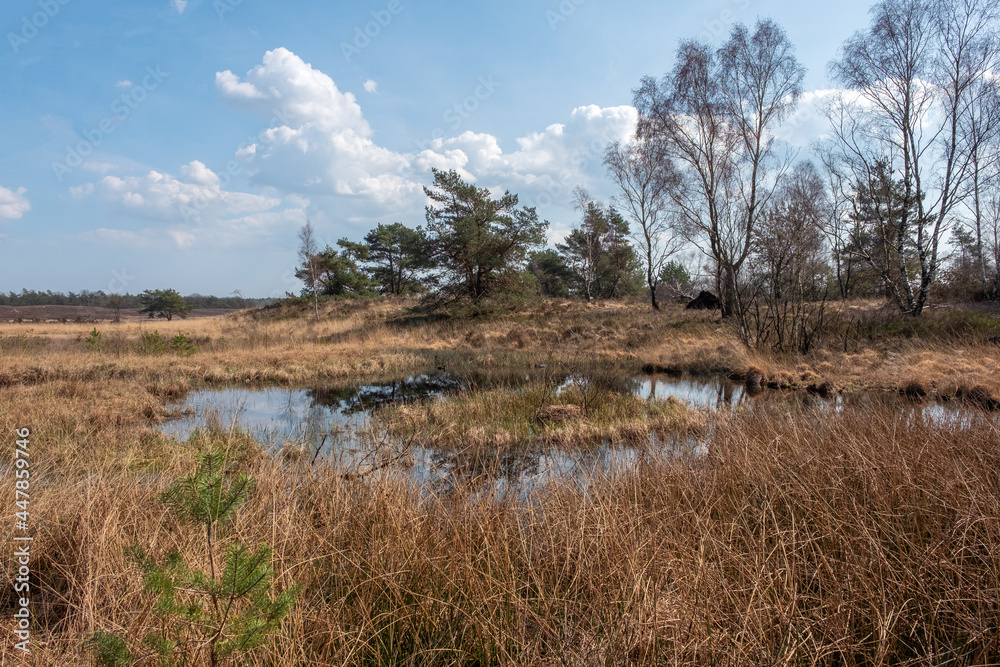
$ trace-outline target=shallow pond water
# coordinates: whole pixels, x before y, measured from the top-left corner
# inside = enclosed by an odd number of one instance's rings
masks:
[[[634,467],[648,455],[698,455],[705,451],[706,443],[689,437],[660,441],[651,436],[649,448],[602,446],[584,450],[521,451],[482,460],[464,454],[413,447],[397,459],[399,443],[391,443],[373,427],[372,415],[384,406],[419,400],[438,400],[456,392],[501,387],[514,391],[531,382],[550,382],[557,394],[578,386],[596,383],[605,389],[632,394],[646,400],[678,399],[693,408],[710,412],[742,409],[780,411],[895,411],[903,425],[931,421],[953,428],[964,428],[973,413],[959,404],[914,403],[891,392],[864,392],[823,398],[798,391],[768,390],[750,393],[744,386],[724,378],[654,376],[542,376],[529,374],[484,378],[462,378],[440,373],[412,377],[392,382],[341,388],[294,389],[280,388],[247,389],[243,388],[206,389],[189,393],[184,401],[173,406],[182,417],[162,424],[162,432],[185,442],[200,428],[235,428],[248,432],[268,450],[314,459],[323,455],[349,470],[364,470],[382,466],[421,484],[446,484],[459,478],[474,478],[487,472],[501,489],[511,485],[531,489],[556,479],[574,478],[579,483],[592,473],[605,474]]]

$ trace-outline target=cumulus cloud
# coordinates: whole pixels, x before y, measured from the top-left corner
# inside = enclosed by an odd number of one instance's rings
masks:
[[[784,123],[775,130],[775,137],[784,141],[797,148],[806,148],[815,140],[824,138],[830,130],[826,112],[829,105],[836,97],[844,92],[837,89],[825,89],[805,92],[800,96],[798,104],[793,113],[788,117]]]
[[[11,190],[0,185],[0,219],[20,219],[27,212],[31,209],[31,204],[25,195],[26,191],[25,187],[20,187],[16,190]]]
[[[369,93],[377,93],[377,83],[373,80],[369,79],[364,82],[363,86],[365,91]]]
[[[544,204],[547,200],[568,199],[572,187],[604,182],[601,158],[609,141],[624,139],[634,133],[636,110],[628,106],[606,108],[587,106],[574,109],[564,121],[516,139],[517,151],[505,152],[496,136],[466,130],[458,136],[428,140],[417,153],[396,152],[378,144],[355,96],[340,90],[332,79],[283,47],[265,53],[263,60],[242,78],[228,70],[216,74],[216,87],[224,101],[237,108],[258,113],[272,121],[272,126],[236,154],[247,166],[254,182],[288,192],[322,195],[337,195],[364,198],[381,211],[387,208],[421,210],[423,201],[422,185],[430,181],[430,168],[457,169],[463,177],[489,187],[519,192],[522,202]],[[365,90],[375,89],[375,81],[366,82]]]
[[[201,162],[196,160],[181,167],[178,176],[153,170],[143,175],[125,176],[106,176],[96,183],[89,183],[70,189],[70,194],[77,199],[96,196],[114,213],[130,218],[160,223],[160,227],[146,228],[139,237],[130,236],[133,232],[119,230],[118,237],[105,230],[93,233],[91,239],[136,243],[137,238],[159,237],[171,239],[177,247],[185,248],[202,239],[215,242],[231,243],[258,238],[277,232],[284,233],[294,223],[305,220],[304,204],[309,204],[300,197],[287,202],[278,197],[227,190],[222,178]]]
[[[171,0],[171,4],[179,13],[183,13],[188,3],[188,0]]]
[[[281,202],[277,198],[224,190],[218,176],[198,160],[181,167],[181,178],[153,170],[144,175],[127,177],[107,176],[97,182],[94,188],[102,201],[118,213],[155,220],[199,222],[206,218],[263,211],[278,206]],[[87,185],[72,189],[74,193],[89,194],[91,191],[80,191]]]
[[[323,194],[364,195],[381,201],[411,193],[415,186],[399,174],[409,165],[406,157],[376,145],[372,139],[372,131],[352,93],[340,91],[332,79],[285,48],[278,48],[265,54],[262,64],[249,71],[243,81],[229,70],[216,74],[216,86],[223,99],[236,107],[257,112],[279,123],[259,135],[259,141],[240,151],[237,156],[247,162],[255,182],[276,187],[289,192],[314,192]]]

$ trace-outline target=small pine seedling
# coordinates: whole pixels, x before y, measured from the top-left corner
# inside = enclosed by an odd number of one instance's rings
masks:
[[[252,550],[238,543],[226,546],[221,569],[217,567],[218,534],[246,501],[254,486],[252,478],[241,472],[233,476],[228,473],[222,452],[203,454],[195,474],[176,482],[163,494],[162,501],[187,523],[203,527],[209,558],[209,572],[189,568],[178,551],[170,552],[161,564],[137,546],[129,549],[129,555],[142,571],[145,589],[157,597],[152,609],[160,627],[144,637],[141,648],[130,648],[127,639],[117,634],[98,630],[87,642],[100,665],[111,667],[130,665],[142,658],[156,658],[162,667],[194,665],[201,655],[207,657],[211,666],[221,665],[261,644],[290,612],[299,591],[295,585],[272,598],[274,572],[270,564],[272,551],[266,544]]]

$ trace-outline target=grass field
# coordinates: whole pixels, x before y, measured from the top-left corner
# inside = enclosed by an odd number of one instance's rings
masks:
[[[867,301],[832,305],[828,329],[808,356],[746,349],[715,313],[689,313],[672,304],[657,314],[640,304],[548,302],[514,313],[481,318],[435,318],[411,310],[412,302],[366,301],[329,303],[318,323],[304,310],[286,308],[171,322],[0,324],[0,426],[13,453],[15,428],[31,428],[32,650],[28,665],[94,665],[84,642],[96,629],[112,630],[136,640],[157,627],[150,594],[126,551],[135,544],[160,557],[176,548],[188,562],[205,567],[210,557],[197,528],[184,527],[158,499],[170,482],[192,472],[197,452],[220,447],[258,486],[221,542],[271,545],[277,588],[301,585],[301,596],[278,632],[237,665],[493,664],[584,665],[635,664],[1000,665],[1000,435],[994,413],[979,409],[1000,394],[1000,317],[966,308],[935,309],[918,320],[889,316]],[[428,492],[391,473],[353,476],[331,464],[269,455],[244,433],[223,430],[178,444],[156,430],[173,402],[197,387],[324,386],[396,378],[443,368],[454,374],[519,372],[541,366],[555,373],[632,374],[649,365],[674,373],[752,375],[799,391],[825,381],[842,391],[894,391],[918,386],[932,398],[973,397],[963,429],[910,420],[891,410],[866,413],[771,410],[703,414],[672,401],[642,400],[611,393],[483,390],[384,410],[378,417],[388,436],[474,457],[482,469],[499,464],[499,455],[544,434],[548,445],[587,449],[609,440],[638,446],[649,432],[698,433],[708,453],[674,460],[650,455],[640,467],[578,484],[560,480],[531,495],[501,494],[474,473],[445,491]],[[1,595],[5,635],[12,638],[13,568]],[[11,545],[14,522],[7,521],[0,536]],[[6,644],[0,664],[19,664]],[[189,664],[210,664],[202,651]]]

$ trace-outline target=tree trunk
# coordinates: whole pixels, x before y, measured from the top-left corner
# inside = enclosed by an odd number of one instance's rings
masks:
[[[731,266],[725,266],[722,271],[721,292],[720,296],[722,316],[725,320],[736,315],[738,306],[737,299],[735,269]]]

